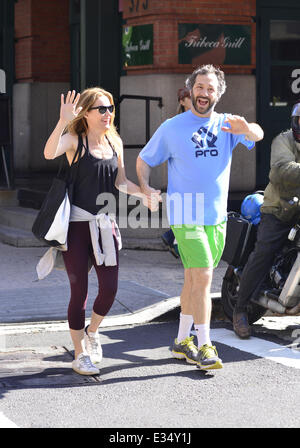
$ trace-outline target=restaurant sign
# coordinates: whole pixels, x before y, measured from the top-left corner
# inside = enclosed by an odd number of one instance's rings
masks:
[[[251,25],[203,24],[180,23],[178,27],[179,44],[178,45],[178,64],[188,64],[199,65],[209,63],[219,65],[251,65]]]
[[[123,28],[122,42],[123,58],[123,67],[145,65],[153,64],[153,26],[151,23],[150,25],[132,26],[127,26]]]

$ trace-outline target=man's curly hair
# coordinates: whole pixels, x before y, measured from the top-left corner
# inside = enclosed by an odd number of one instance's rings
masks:
[[[206,64],[208,65],[204,65],[200,66],[194,70],[192,74],[188,77],[185,84],[190,91],[192,90],[196,80],[196,77],[199,75],[215,74],[218,80],[218,100],[219,100],[226,90],[226,85],[224,72],[218,67],[215,66],[211,64]]]

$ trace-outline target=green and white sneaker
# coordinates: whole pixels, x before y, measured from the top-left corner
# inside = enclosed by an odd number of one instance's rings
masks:
[[[197,359],[197,364],[199,368],[203,370],[220,369],[223,367],[222,361],[218,356],[218,354],[215,346],[210,346],[212,345],[205,344],[199,349]]]
[[[197,364],[197,360],[198,350],[194,343],[193,342],[193,336],[186,338],[182,341],[179,343],[176,337],[171,351],[173,356],[177,359],[185,359],[188,363],[193,364]]]

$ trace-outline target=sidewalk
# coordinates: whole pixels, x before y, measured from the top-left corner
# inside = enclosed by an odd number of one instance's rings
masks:
[[[0,283],[0,298],[1,302],[0,317],[0,333],[23,332],[42,324],[47,327],[68,329],[66,317],[69,298],[69,282],[65,271],[54,270],[49,276],[42,280],[38,281],[35,269],[37,262],[47,249],[42,247],[26,248],[20,248],[0,243],[1,272]],[[179,298],[182,287],[184,274],[180,259],[175,259],[168,251],[150,251],[121,249],[120,255],[119,288],[114,305],[105,319],[102,326],[113,326],[148,322],[170,310],[179,306]],[[93,269],[89,276],[89,294],[86,313],[87,320],[90,315],[94,299],[97,293],[97,279]],[[226,268],[226,263],[222,262],[215,271],[212,289],[212,296],[217,298],[221,289],[222,278]]]
[[[67,320],[67,310],[69,299],[69,285],[66,272],[55,270],[44,280],[38,282],[35,270],[38,260],[45,253],[46,248],[20,248],[0,243],[1,274],[0,283],[0,398],[5,395],[5,391],[41,388],[52,388],[63,387],[64,392],[73,387],[100,385],[98,377],[87,377],[77,374],[70,368],[73,357],[73,348]],[[135,346],[137,351],[130,354],[135,359],[139,352],[145,349],[146,344],[143,324],[156,320],[158,332],[162,330],[157,318],[172,310],[178,309],[184,274],[180,259],[176,259],[167,251],[126,250],[122,248],[120,255],[119,287],[116,299],[111,310],[101,326],[100,336],[105,356],[101,369],[111,370],[111,363],[119,362],[124,363],[120,354],[114,354],[115,340],[120,331],[129,328],[128,338],[134,331],[137,338]],[[221,282],[227,265],[223,261],[215,271],[211,297],[216,298],[220,297]],[[88,322],[97,288],[97,278],[92,270],[89,279],[89,295],[86,312],[86,317]],[[177,323],[170,323],[172,329],[171,340],[176,331]],[[1,422],[0,414],[0,427],[5,427],[6,423]]]

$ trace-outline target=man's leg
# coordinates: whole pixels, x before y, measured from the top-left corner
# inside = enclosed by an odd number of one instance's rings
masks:
[[[207,370],[210,369],[217,369],[222,368],[222,362],[218,355],[215,347],[213,347],[210,338],[210,330],[211,312],[212,306],[210,292],[213,273],[213,268],[191,268],[192,283],[190,300],[194,321],[194,325],[197,336],[198,346],[198,350],[197,363],[201,369]]]
[[[185,269],[184,274],[184,283],[180,299],[181,309],[179,320],[179,325],[177,339],[179,343],[184,340],[188,337],[190,337],[191,329],[193,325],[193,319],[192,310],[189,298],[191,294],[191,289],[192,283],[190,271],[189,269]]]
[[[220,255],[223,249],[223,242],[222,248],[218,247],[214,248],[215,244],[219,246],[221,240],[224,241],[224,224],[217,226],[208,226],[209,229],[202,226],[183,226],[179,229],[175,227],[174,233],[179,245],[179,250],[182,261],[185,268],[185,279],[181,297],[181,315],[187,316],[192,315],[194,320],[194,324],[197,335],[198,343],[198,348],[197,363],[202,368],[204,363],[207,368],[218,368],[222,367],[221,361],[218,357],[215,348],[211,346],[209,334],[211,313],[211,302],[210,291],[212,279],[213,269],[218,263]],[[175,340],[175,351],[173,345],[173,353],[180,352],[180,347],[177,347],[177,340]],[[221,239],[219,233],[223,235]],[[182,347],[182,356],[184,351]]]
[[[204,344],[211,345],[210,336],[209,336],[211,312],[211,304],[210,291],[213,271],[212,268],[190,268],[185,270],[186,272],[186,277],[188,277],[189,287],[185,294],[181,298],[181,309],[184,310],[184,314],[191,314],[193,317],[194,325],[197,336],[198,344],[198,349],[200,349]]]
[[[257,240],[254,251],[251,254],[243,270],[238,295],[237,305],[234,312],[233,321],[234,329],[237,335],[243,338],[249,337],[251,332],[247,316],[247,306],[251,298],[255,298],[259,295],[262,284],[272,265],[274,260],[275,254],[281,249],[285,242],[292,224],[282,222],[273,215],[269,214],[262,214],[261,221],[259,225],[257,236]]]
[[[172,254],[175,258],[179,258],[177,243],[175,239],[174,233],[173,233],[172,229],[170,229],[161,236],[162,240]]]
[[[173,344],[172,351],[173,356],[178,359],[185,359],[188,363],[193,364],[197,364],[197,358],[198,352],[197,348],[193,342],[193,336],[191,337],[190,335],[193,322],[192,308],[190,299],[191,295],[192,282],[192,278],[191,273],[189,269],[185,269],[184,274],[184,283],[181,295],[180,297],[181,311],[179,319],[178,335]]]
[[[211,268],[190,268],[191,283],[190,296],[188,299],[189,300],[191,309],[195,324],[209,324],[211,315],[211,304],[210,291],[212,279],[213,269]]]
[[[190,333],[193,322],[197,327],[198,347],[199,345],[199,339],[201,342],[200,346],[206,344],[211,344],[209,336],[209,329],[211,313],[211,305],[210,290],[213,270],[210,268],[189,268],[185,270],[184,279],[184,283],[180,299],[181,307],[180,319],[177,340],[179,342],[190,336]]]

